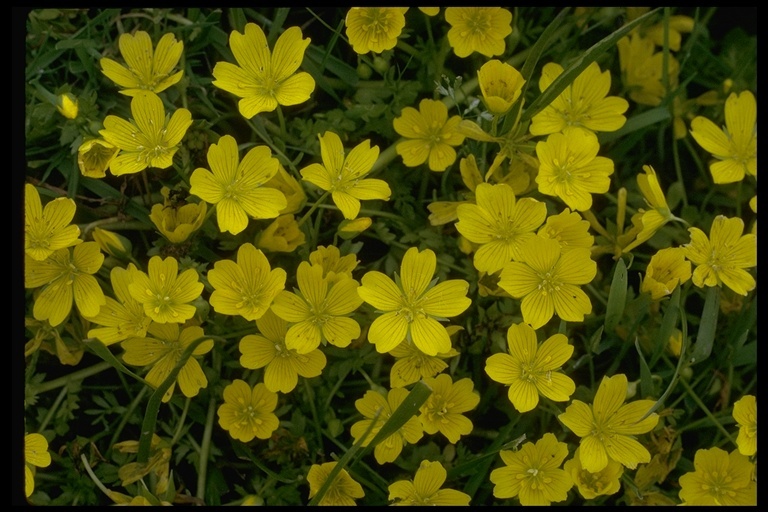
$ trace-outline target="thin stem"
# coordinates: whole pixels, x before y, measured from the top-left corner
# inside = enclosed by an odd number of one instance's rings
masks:
[[[72,382],[78,381],[97,374],[112,367],[108,362],[100,362],[90,367],[73,373],[41,384],[33,387],[35,393],[43,393],[66,385]]]
[[[176,444],[180,438],[182,434],[183,429],[186,416],[191,402],[191,398],[187,397],[185,401],[181,416],[178,421],[178,426],[171,441],[172,446]],[[144,387],[141,391],[144,391],[148,388]]]
[[[212,396],[209,401],[208,413],[207,415],[202,444],[200,450],[198,469],[197,492],[196,497],[204,501],[205,495],[206,480],[207,474],[207,468],[211,447],[211,442],[216,406],[216,398]]]
[[[41,423],[38,430],[42,432],[53,417],[58,408],[65,397],[68,391],[68,386],[65,385],[59,394],[48,412],[46,416]]]
[[[301,227],[306,221],[309,217],[330,194],[330,192],[326,191],[320,197],[316,202],[312,204],[311,208],[307,212],[297,223],[298,227]]]
[[[138,405],[143,399],[149,388],[145,386],[143,386],[126,411],[124,412],[120,423],[111,437],[108,450],[111,451],[118,438],[125,426],[127,424]],[[107,452],[106,456],[109,456],[109,452]]]
[[[691,387],[684,379],[680,379],[680,382],[694,401],[705,414],[712,424],[721,431],[728,440],[735,445],[736,445],[735,441],[728,430],[724,428],[724,427],[707,407]]]

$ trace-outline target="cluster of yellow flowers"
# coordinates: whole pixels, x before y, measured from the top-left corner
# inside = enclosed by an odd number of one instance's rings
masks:
[[[291,274],[270,261],[270,253],[294,251],[307,241],[301,226],[328,196],[343,216],[337,233],[359,233],[372,224],[360,201],[389,201],[393,193],[387,181],[372,177],[381,150],[368,139],[347,150],[340,132],[319,133],[320,160],[291,175],[267,145],[246,145],[225,134],[207,148],[207,168],[197,167],[188,177],[188,197],[179,202],[167,186],[151,209],[150,221],[170,244],[185,244],[215,212],[218,231],[238,235],[254,220],[272,220],[251,243],[240,243],[231,259],[216,260],[208,271],[173,256],[151,256],[144,272],[138,262],[110,266],[110,290],[96,279],[107,255],[118,261],[132,260],[130,243],[120,235],[99,228],[84,234],[73,220],[77,208],[73,199],[58,197],[43,205],[38,186],[25,185],[25,288],[34,289],[33,319],[57,327],[74,312],[93,325],[86,334],[107,346],[121,344],[123,363],[148,369],[143,379],[157,389],[186,357],[176,379],[161,400],[170,401],[177,385],[184,397],[194,397],[209,384],[201,363],[217,338],[205,333],[205,310],[255,323],[257,333],[239,337],[240,366],[246,370],[263,369],[263,383],[236,379],[224,387],[217,423],[237,441],[266,440],[278,429],[278,393],[292,393],[300,380],[320,376],[327,364],[326,347],[349,348],[365,336],[378,353],[394,356],[389,387],[368,391],[354,403],[362,418],[349,426],[350,437],[366,447],[408,397],[408,387],[421,379],[433,392],[403,427],[374,446],[373,455],[379,465],[396,461],[406,445],[438,433],[453,445],[474,430],[468,414],[482,401],[470,378],[453,379],[445,361],[460,355],[450,337],[462,328],[448,323],[471,307],[470,281],[436,277],[438,257],[433,250],[407,246],[397,272],[366,271],[357,281],[358,259],[332,245],[315,247]],[[569,460],[568,445],[551,432],[514,450],[499,450],[504,465],[490,471],[494,497],[536,506],[564,501],[574,484],[585,499],[617,493],[623,471],[652,461],[651,451],[635,437],[651,432],[661,420],[654,399],[625,400],[632,395],[626,374],[604,375],[591,403],[572,398],[577,385],[564,369],[575,351],[565,332],[566,322],[581,323],[594,309],[584,288],[598,275],[598,257],[609,253],[617,260],[649,240],[668,222],[685,222],[672,214],[655,169],[648,164],[635,176],[644,204],[624,232],[627,191],[620,192],[617,224],[608,230],[593,214],[594,196],[609,192],[615,162],[601,154],[600,134],[623,128],[630,102],[611,93],[611,73],[593,61],[552,101],[527,121],[521,121],[526,77],[508,62],[490,58],[477,71],[477,81],[488,117],[476,121],[449,113],[448,103],[429,97],[402,109],[391,125],[401,138],[394,146],[404,165],[442,173],[458,162],[464,185],[460,201],[432,201],[428,206],[432,226],[455,226],[457,242],[478,273],[478,294],[516,299],[523,322],[509,324],[505,347],[485,359],[485,374],[507,389],[508,399],[519,414],[536,410],[542,398],[569,405],[556,417],[580,441]],[[83,176],[101,178],[170,167],[193,120],[187,108],[173,108],[160,94],[181,81],[183,71],[174,72],[185,46],[171,34],[163,35],[154,48],[147,32],[121,35],[118,48],[127,66],[105,57],[100,68],[130,99],[131,119],[107,115],[99,136],[82,143],[76,159]],[[216,62],[212,85],[238,98],[238,110],[244,119],[308,101],[316,87],[314,78],[299,69],[310,41],[297,26],[286,29],[270,49],[264,30],[253,22],[229,35],[229,47],[237,63]],[[707,234],[698,227],[689,226],[690,242],[656,251],[647,263],[639,290],[658,302],[690,279],[696,287],[726,287],[743,296],[755,289],[756,233],[746,233],[742,218],[716,216]],[[716,447],[696,452],[693,471],[680,477],[680,499],[686,504],[746,504],[755,501],[756,402],[749,394],[734,405],[733,416],[739,426],[738,449],[730,453]],[[617,43],[623,84],[631,101],[656,107],[677,82],[679,63],[667,50],[680,50],[680,32],[692,31],[691,19],[675,16],[664,38],[657,27],[632,33]],[[701,115],[691,121],[691,137],[716,159],[709,167],[715,184],[726,184],[756,177],[756,100],[751,92],[732,93],[725,103],[725,130]],[[501,7],[445,7],[448,42],[457,58],[504,56],[513,13]],[[396,48],[408,8],[354,7],[345,16],[346,37],[356,54],[379,53]],[[423,459],[412,480],[400,480],[389,486],[389,501],[411,505],[470,505],[470,495],[442,487],[448,475],[441,463]],[[361,485],[343,468],[319,504],[352,505],[365,494]],[[46,441],[38,433],[25,436],[27,497],[34,488],[32,468],[50,465]],[[316,495],[338,462],[324,462],[308,469],[309,499]],[[544,94],[564,72],[563,64],[545,63],[537,87]],[[307,197],[302,180],[322,191],[321,196],[300,219]],[[489,158],[465,151],[469,142],[491,143]],[[64,97],[59,110],[69,119],[77,116],[77,103]],[[366,304],[375,319],[361,326],[356,313]],[[562,330],[539,341],[555,315]],[[427,17],[439,14],[437,8],[419,8]],[[666,39],[667,53],[654,51]]]

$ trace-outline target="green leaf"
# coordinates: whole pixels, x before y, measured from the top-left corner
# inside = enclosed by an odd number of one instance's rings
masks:
[[[666,122],[672,118],[668,107],[660,106],[631,117],[627,121],[622,128],[613,132],[601,133],[598,136],[599,143],[602,145],[621,138],[633,132],[661,123]]]
[[[653,366],[661,355],[668,342],[677,323],[679,311],[680,293],[681,287],[677,286],[666,307],[662,321],[659,329],[651,364]]]
[[[149,385],[144,379],[132,372],[119,361],[106,345],[96,338],[89,338],[82,341],[88,349],[119,371],[139,381],[146,385]]]
[[[616,264],[608,298],[605,321],[605,330],[611,332],[617,325],[623,314],[626,302],[628,280],[627,269],[623,259],[619,259]]]
[[[635,347],[639,356],[640,370],[640,384],[642,397],[648,397],[653,395],[653,385],[651,372],[639,343],[639,338],[635,336]]]
[[[690,364],[696,364],[708,358],[711,353],[716,332],[719,309],[719,294],[720,288],[716,286],[708,289],[696,339],[696,342],[693,347],[690,359]]]
[[[101,180],[85,177],[80,177],[80,184],[92,192],[105,199],[112,199],[118,201],[122,201],[124,195],[116,189]],[[128,200],[125,204],[125,212],[141,222],[152,225],[149,216],[148,210],[136,202]]]

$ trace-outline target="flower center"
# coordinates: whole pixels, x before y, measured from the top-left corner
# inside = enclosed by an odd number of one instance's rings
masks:
[[[542,295],[546,295],[550,293],[558,292],[560,290],[561,282],[557,278],[557,277],[550,272],[540,273],[538,275],[541,281],[539,283],[537,288],[541,291]]]

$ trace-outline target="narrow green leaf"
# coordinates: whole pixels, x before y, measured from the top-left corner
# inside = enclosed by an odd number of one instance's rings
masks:
[[[620,129],[613,132],[606,132],[598,134],[598,140],[601,145],[608,143],[621,138],[633,132],[661,123],[666,122],[672,118],[668,107],[660,106],[633,116],[627,119],[626,123]]]
[[[635,347],[639,356],[640,370],[640,381],[641,395],[645,398],[653,395],[653,385],[651,372],[639,343],[639,339],[636,335],[635,340]]]
[[[717,324],[719,309],[719,294],[720,288],[716,286],[708,289],[702,313],[696,340],[692,350],[690,361],[691,365],[696,364],[708,358],[712,350]]]
[[[626,302],[628,280],[627,267],[623,259],[619,259],[616,264],[612,281],[609,293],[605,319],[605,330],[611,332],[617,325],[623,314]]]
[[[81,177],[80,182],[83,186],[100,197],[106,199],[112,199],[120,202],[124,197],[121,192],[100,180],[85,177]],[[151,225],[148,210],[136,202],[128,200],[125,204],[125,212],[137,220]]]
[[[651,362],[651,366],[654,366],[656,362],[663,352],[668,343],[677,322],[679,311],[680,293],[681,287],[677,286],[666,307],[662,321],[659,329]]]
[[[146,385],[149,385],[144,379],[132,372],[119,361],[116,357],[109,349],[109,348],[96,338],[89,338],[82,341],[88,349],[119,371],[139,381]]]

